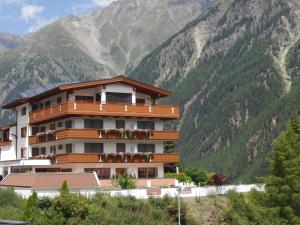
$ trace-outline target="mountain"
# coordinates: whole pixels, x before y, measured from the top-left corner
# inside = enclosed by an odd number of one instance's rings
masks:
[[[15,35],[7,33],[0,32],[0,54],[10,49],[13,49],[24,43],[24,42],[23,38],[17,35]]]
[[[88,80],[107,77],[125,72],[137,64],[148,53],[184,27],[184,25],[194,19],[212,4],[215,0],[120,0],[101,10],[80,17],[74,16],[69,16],[53,23],[42,29],[25,37],[25,43],[0,57],[0,104],[11,100],[17,97],[18,93],[25,89],[32,88],[52,82]],[[5,122],[10,115],[7,111],[1,112]]]
[[[197,18],[159,47],[146,56],[131,74],[132,78],[151,83],[170,89],[173,93],[173,97],[168,101],[180,103],[182,115],[179,122],[168,124],[180,128],[181,138],[176,147],[180,153],[185,164],[223,173],[231,180],[249,182],[253,182],[255,177],[264,175],[268,170],[266,159],[272,150],[272,141],[280,134],[289,118],[300,113],[300,3],[296,0],[224,0]]]

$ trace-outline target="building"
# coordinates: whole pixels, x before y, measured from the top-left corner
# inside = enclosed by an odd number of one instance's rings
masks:
[[[11,173],[43,173],[60,172],[69,173],[96,172],[100,180],[107,180],[113,176],[127,172],[139,179],[147,179],[163,178],[165,171],[175,166],[179,161],[179,155],[175,153],[164,153],[164,143],[168,141],[176,141],[179,137],[178,131],[164,130],[164,121],[179,118],[179,107],[174,105],[159,105],[159,99],[170,96],[170,92],[156,87],[120,76],[112,78],[78,83],[62,84],[53,84],[40,90],[32,90],[21,93],[21,98],[2,106],[2,108],[14,111],[16,115],[16,123],[12,125],[1,128],[2,136],[0,143],[0,173],[4,177]]]

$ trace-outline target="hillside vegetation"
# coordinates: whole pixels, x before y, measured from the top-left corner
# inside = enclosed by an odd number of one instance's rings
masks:
[[[169,126],[180,128],[180,140],[175,148],[181,153],[183,162],[187,165],[199,167],[224,174],[232,181],[254,182],[257,176],[265,175],[269,169],[265,159],[272,151],[272,143],[281,131],[290,116],[297,115],[300,110],[300,62],[300,23],[299,2],[292,0],[223,0],[216,6],[190,23],[183,29],[146,57],[132,73],[130,77],[143,81],[159,85],[171,90],[174,94],[167,102],[179,102],[181,110],[181,119],[176,123],[170,123]]]

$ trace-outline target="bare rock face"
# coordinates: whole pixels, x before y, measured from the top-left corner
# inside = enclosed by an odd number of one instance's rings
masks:
[[[272,150],[272,142],[283,128],[289,117],[295,115],[299,110],[299,106],[293,102],[300,102],[299,86],[300,56],[299,46],[300,40],[300,10],[299,1],[291,0],[246,0],[225,0],[219,2],[216,6],[196,19],[158,48],[145,57],[132,73],[131,77],[161,86],[170,89],[174,94],[171,100],[179,102],[182,113],[181,118],[177,123],[169,125],[180,128],[181,132],[181,138],[177,146],[186,164],[224,173],[232,179],[242,178],[249,181],[256,176],[261,175],[267,170],[265,158]],[[276,116],[276,123],[269,122]]]

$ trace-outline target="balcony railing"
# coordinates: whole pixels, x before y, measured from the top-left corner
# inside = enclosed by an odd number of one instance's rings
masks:
[[[29,137],[29,145],[42,143],[67,139],[104,139],[102,140],[109,139],[120,139],[143,140],[156,140],[175,141],[179,139],[179,131],[166,131],[144,130],[135,130],[113,129],[106,130],[102,129],[66,129],[54,131],[50,133],[45,133]]]
[[[29,117],[29,123],[32,124],[44,122],[55,119],[56,118],[77,115],[102,116],[112,116],[137,117],[160,118],[169,119],[175,119],[179,118],[179,107],[172,105],[154,105],[113,103],[109,103],[103,104],[96,102],[82,102],[68,101],[63,103],[48,107],[48,108],[37,110],[30,112]]]
[[[13,144],[12,143],[12,141],[10,140],[0,140],[0,146],[5,146]]]
[[[78,163],[179,163],[179,154],[175,153],[105,153],[101,154],[93,153],[70,153],[66,154],[58,154],[52,156],[52,164]]]

